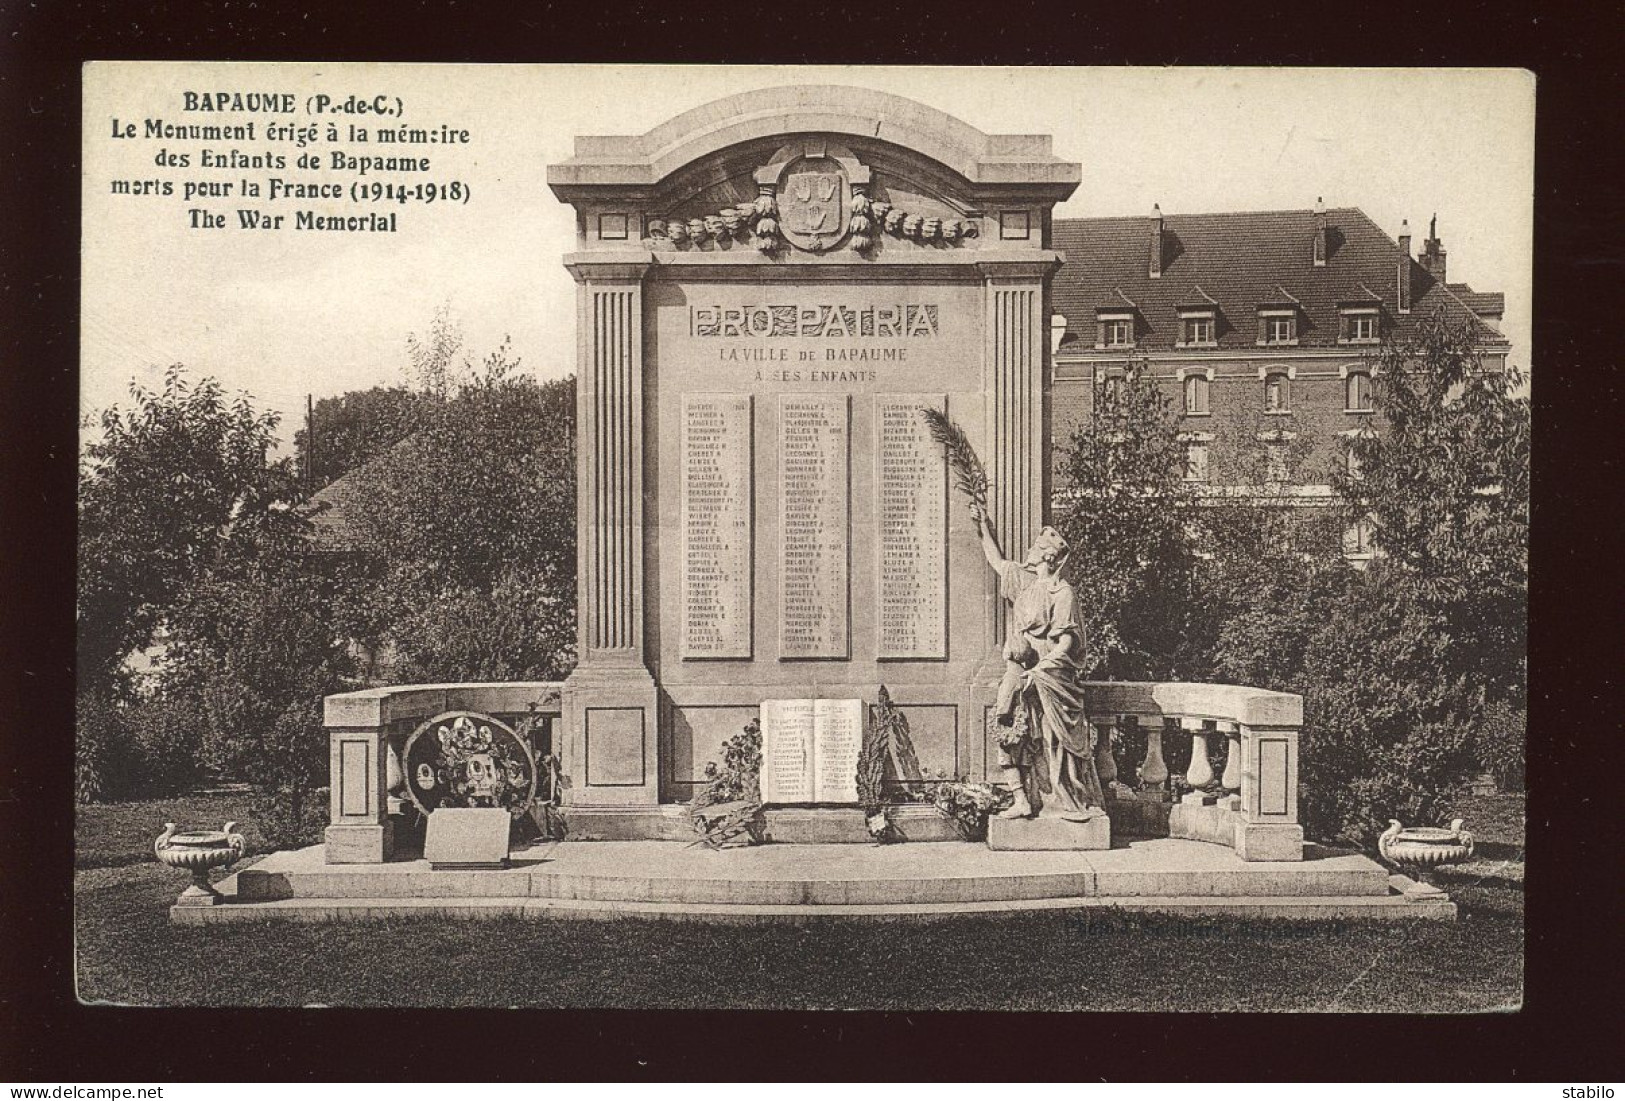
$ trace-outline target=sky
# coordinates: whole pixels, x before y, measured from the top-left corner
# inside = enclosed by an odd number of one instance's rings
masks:
[[[1416,251],[1435,212],[1453,281],[1504,292],[1512,363],[1529,369],[1535,81],[1526,71],[1500,69],[984,68],[104,63],[85,67],[82,274],[81,413],[126,402],[132,381],[151,388],[169,363],[180,363],[282,414],[285,441],[301,422],[306,397],[406,382],[407,335],[426,332],[438,308],[449,308],[477,359],[508,337],[525,370],[547,379],[574,371],[574,285],[561,260],[574,246],[574,215],[545,186],[545,166],[569,158],[577,134],[641,134],[678,113],[728,95],[792,83],[832,83],[872,88],[920,100],[987,132],[1050,134],[1056,156],[1082,164],[1082,183],[1057,217],[1146,214],[1156,202],[1166,214],[1310,208],[1320,196],[1328,207],[1359,206],[1393,237],[1408,217]],[[292,210],[321,204],[202,201],[111,193],[114,179],[217,180],[293,173],[239,173],[154,167],[158,150],[197,152],[198,143],[114,139],[114,122],[234,123],[261,116],[184,112],[185,92],[235,89],[333,97],[399,95],[411,126],[448,124],[471,132],[468,145],[426,150],[473,190],[466,205],[398,205],[400,232],[364,234],[190,229],[189,208]],[[258,141],[220,144],[297,154],[297,148]]]

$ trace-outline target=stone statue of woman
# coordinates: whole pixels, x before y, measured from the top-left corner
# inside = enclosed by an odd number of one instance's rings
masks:
[[[1010,604],[1003,654],[1006,664],[994,711],[999,728],[998,762],[1005,783],[1016,793],[1013,804],[1000,818],[1056,817],[1082,822],[1105,814],[1101,787],[1093,761],[1094,733],[1084,713],[1080,659],[1083,642],[1074,589],[1060,574],[1070,547],[1055,528],[1044,527],[1021,562],[1004,559],[984,509],[972,508],[986,559],[998,576],[1001,596]]]

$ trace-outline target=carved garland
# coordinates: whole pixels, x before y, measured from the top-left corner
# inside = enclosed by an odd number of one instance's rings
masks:
[[[777,206],[772,185],[761,185],[755,202],[721,209],[715,214],[686,219],[651,219],[647,224],[647,236],[654,241],[668,241],[679,248],[713,241],[753,239],[754,246],[764,254],[774,254],[784,247],[777,219]],[[879,231],[924,244],[940,242],[954,246],[979,235],[977,224],[972,220],[942,219],[910,213],[887,202],[870,199],[862,188],[854,185],[849,228],[853,249],[867,255],[875,246]]]
[[[755,247],[763,253],[772,254],[782,247],[777,220],[777,208],[772,186],[762,185],[754,202],[721,209],[715,214],[687,219],[651,219],[647,224],[648,237],[655,240],[666,240],[679,247],[702,244],[707,241],[740,240],[754,238]]]
[[[870,223],[892,235],[928,245],[939,241],[953,246],[978,235],[977,223],[969,220],[942,219],[911,213],[884,201],[872,201],[860,194],[853,197],[853,233],[859,234],[858,219],[862,217],[864,224],[862,234],[865,244],[859,245],[856,236],[853,244],[861,250],[872,246],[873,240],[869,233]]]

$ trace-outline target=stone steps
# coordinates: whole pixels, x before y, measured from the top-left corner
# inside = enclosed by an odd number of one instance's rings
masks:
[[[1221,873],[1194,871],[1179,875],[1132,869],[1087,869],[1058,873],[923,877],[740,879],[562,874],[508,870],[499,872],[414,870],[386,876],[338,869],[288,874],[247,870],[237,877],[237,896],[246,901],[300,899],[505,897],[585,901],[744,905],[877,905],[891,903],[958,903],[1014,901],[1075,897],[1325,897],[1382,896],[1388,893],[1387,873],[1379,867],[1317,871],[1298,865],[1286,869],[1263,867]]]
[[[697,913],[755,914],[781,908],[817,915],[825,908],[904,907],[907,913],[1019,908],[1046,903],[1148,905],[1165,900],[1203,899],[1217,907],[1229,900],[1270,899],[1302,909],[1318,900],[1387,899],[1391,893],[1388,872],[1363,855],[1306,848],[1304,861],[1246,862],[1224,847],[1177,839],[1155,839],[1089,852],[995,852],[982,845],[961,842],[923,845],[768,845],[717,852],[672,842],[563,842],[515,853],[513,866],[502,870],[435,870],[424,860],[371,864],[327,864],[322,847],[272,854],[220,884],[230,904],[215,911],[280,902],[343,907],[347,912],[393,906],[414,910],[433,906],[523,909],[549,903],[613,910],[620,907],[690,908]]]
[[[1060,911],[1099,910],[1255,920],[1279,919],[1305,921],[1390,920],[1455,920],[1456,905],[1444,899],[1410,899],[1396,891],[1379,896],[1365,895],[1316,897],[1230,896],[1063,897],[979,902],[796,905],[671,903],[516,897],[410,898],[301,898],[235,903],[213,907],[173,907],[172,920],[184,924],[283,921],[316,923],[404,918],[456,919],[653,920],[745,924],[838,921],[924,922],[957,919],[994,918],[1013,914]]]

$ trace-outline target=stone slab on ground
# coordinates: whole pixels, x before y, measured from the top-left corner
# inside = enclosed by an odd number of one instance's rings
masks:
[[[440,808],[428,816],[423,855],[433,869],[483,868],[496,869],[506,867],[509,860],[509,843],[512,818],[505,810],[498,808]]]
[[[1107,850],[1111,848],[1111,821],[1105,814],[1099,814],[1089,820],[1080,822],[1058,817],[1041,817],[1022,819],[990,818],[988,825],[987,844],[989,849],[997,851],[1086,851]]]
[[[995,851],[971,841],[921,845],[766,845],[717,851],[675,842],[549,842],[513,853],[511,867],[496,871],[435,871],[425,859],[370,865],[325,864],[322,846],[271,854],[218,884],[227,903],[205,911],[313,921],[408,915],[643,916],[731,921],[927,917],[1092,906],[1189,913],[1311,918],[1451,916],[1455,906],[1444,899],[1421,899],[1390,882],[1390,872],[1363,855],[1308,845],[1302,862],[1248,863],[1224,846],[1168,838],[1122,842],[1112,850]],[[175,914],[176,921],[214,920]]]
[[[858,807],[786,807],[767,807],[763,812],[766,841],[781,844],[874,844],[875,840],[869,833],[864,812]],[[894,831],[904,840],[911,842],[943,842],[964,840],[953,822],[932,806],[899,805],[889,808],[888,816]]]

